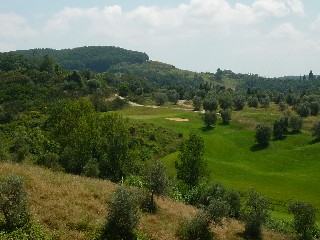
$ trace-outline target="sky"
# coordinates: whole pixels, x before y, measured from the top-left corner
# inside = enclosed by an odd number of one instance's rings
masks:
[[[229,69],[237,73],[254,73],[262,76],[273,77],[308,74],[311,69],[314,74],[320,74],[320,0],[165,0],[159,1],[149,0],[0,0],[0,52],[38,48],[49,48],[60,49],[87,46],[115,46],[147,53],[151,60],[164,62],[182,69],[200,72],[214,72],[218,69]]]

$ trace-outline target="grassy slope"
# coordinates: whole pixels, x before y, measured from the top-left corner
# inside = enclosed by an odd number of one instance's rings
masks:
[[[24,164],[20,165],[10,163],[0,162],[0,175],[5,176],[12,174],[19,175],[24,177],[28,194],[30,198],[32,215],[34,220],[42,224],[48,233],[56,239],[92,239],[91,233],[102,225],[105,220],[107,212],[107,202],[117,186],[111,182],[54,172],[35,166]],[[180,220],[185,217],[190,217],[196,213],[196,209],[178,202],[167,199],[157,199],[160,209],[156,215],[142,214],[139,226],[139,230],[145,234],[151,239],[157,239],[161,240],[170,239],[176,239],[174,235]],[[240,240],[239,234],[244,230],[243,226],[236,221],[231,220],[224,223],[224,227],[217,227],[213,229],[216,233],[219,239]],[[265,239],[288,240],[291,238],[264,230]]]
[[[205,141],[205,157],[209,162],[208,166],[211,172],[211,178],[215,180],[220,181],[230,188],[239,189],[245,191],[251,187],[255,188],[270,199],[275,203],[276,216],[286,217],[286,204],[293,200],[299,200],[311,202],[320,210],[320,188],[319,184],[320,180],[320,163],[319,159],[320,151],[320,143],[311,144],[313,139],[309,131],[312,124],[317,118],[309,118],[305,120],[306,125],[301,134],[295,135],[289,135],[284,141],[272,141],[268,149],[256,150],[254,146],[254,130],[257,123],[265,122],[270,124],[282,115],[273,104],[269,109],[247,109],[233,113],[233,121],[228,127],[220,124],[216,125],[214,129],[208,131],[204,128],[199,113],[190,112],[179,110],[167,109],[137,108],[130,108],[122,111],[122,114],[126,115],[133,119],[150,122],[171,128],[172,130],[182,133],[186,136],[191,131],[195,131],[201,134]],[[170,167],[171,174],[174,174],[174,162],[177,158],[177,152],[166,157],[165,160]],[[164,119],[168,117],[180,117],[188,118],[190,122],[175,122]]]

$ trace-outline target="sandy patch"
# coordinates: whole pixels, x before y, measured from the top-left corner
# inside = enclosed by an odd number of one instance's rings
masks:
[[[168,120],[180,122],[188,122],[189,120],[190,119],[182,118],[165,118]]]

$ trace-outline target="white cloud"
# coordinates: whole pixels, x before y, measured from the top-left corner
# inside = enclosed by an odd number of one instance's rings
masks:
[[[320,31],[320,14],[311,24],[310,26],[311,30],[318,31]]]
[[[300,16],[304,16],[305,14],[304,10],[304,6],[300,0],[256,0],[252,5],[253,9],[265,15],[265,14],[269,14],[273,15],[277,17],[284,17],[290,14],[296,14]]]
[[[291,23],[286,23],[279,25],[277,28],[270,32],[267,36],[268,38],[273,40],[286,39],[284,40],[293,39],[301,39],[304,37],[303,33],[302,33],[295,28]]]
[[[4,39],[13,38],[25,38],[34,37],[37,33],[37,31],[28,26],[27,23],[26,19],[16,14],[0,14],[0,23],[1,21],[0,28],[0,37]]]

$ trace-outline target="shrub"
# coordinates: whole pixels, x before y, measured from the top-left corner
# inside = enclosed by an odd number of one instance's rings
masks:
[[[250,97],[248,100],[248,106],[251,107],[258,108],[259,103],[257,98],[255,97]]]
[[[316,139],[320,139],[320,121],[319,121],[315,123],[312,128],[312,136],[318,138]]]
[[[310,110],[309,105],[306,101],[305,103],[303,103],[297,106],[296,112],[297,112],[299,116],[304,117],[308,117],[310,114]]]
[[[245,106],[245,98],[241,96],[238,96],[234,98],[233,101],[234,109],[237,110],[242,110]]]
[[[293,133],[299,133],[302,127],[303,123],[303,121],[301,117],[295,116],[290,116],[289,121],[289,126],[291,129]]]
[[[164,93],[160,92],[156,92],[154,95],[154,99],[156,103],[157,107],[158,106],[164,105],[167,100],[167,95]]]
[[[247,237],[254,239],[261,239],[262,231],[262,227],[267,221],[269,217],[269,212],[268,214],[269,206],[268,201],[261,195],[254,190],[250,190],[249,193],[248,199],[245,204],[244,214],[245,228],[245,232],[244,232]]]
[[[299,235],[301,239],[305,240],[312,239],[313,235],[313,232],[315,228],[316,216],[315,209],[311,204],[302,202],[296,202],[289,205],[289,212],[290,212],[294,214],[294,227],[296,231]]]
[[[100,172],[99,167],[98,161],[95,159],[90,159],[85,165],[83,168],[83,172],[82,174],[88,177],[95,177],[93,178],[99,177]]]
[[[61,166],[59,161],[60,159],[59,155],[55,153],[47,153],[42,155],[37,159],[36,163],[38,164],[46,167],[56,171],[63,170],[62,166]]]
[[[270,99],[268,96],[262,99],[261,100],[261,107],[266,108],[268,108],[270,105]]]
[[[271,128],[267,125],[261,124],[263,125],[258,125],[256,128],[256,133],[255,137],[258,144],[262,146],[268,146],[269,144],[270,139],[271,135]]]
[[[231,116],[232,112],[231,109],[227,109],[220,111],[220,112],[223,123],[224,124],[229,124],[230,120],[231,120]]]
[[[204,99],[203,104],[203,109],[206,111],[216,111],[218,107],[218,103],[217,99],[216,99],[212,97],[208,97]]]
[[[275,139],[283,139],[284,135],[283,137],[284,131],[280,120],[275,120],[273,127],[273,135]]]
[[[202,105],[202,101],[200,97],[196,96],[193,98],[193,103],[194,111],[199,111],[201,109]]]
[[[116,191],[109,204],[109,211],[106,224],[103,229],[100,239],[120,239],[127,240],[136,239],[134,231],[138,224],[139,219],[138,215],[136,201],[133,197],[131,192],[127,189],[123,187],[119,187]]]
[[[226,200],[228,203],[230,208],[229,209],[229,217],[236,218],[236,219],[240,218],[241,201],[239,192],[232,190],[228,192],[227,191]]]
[[[193,218],[189,220],[185,220],[181,221],[176,233],[178,239],[183,240],[197,240],[195,239],[202,240],[209,240],[213,239],[213,234],[210,230],[210,217],[207,213],[203,211],[199,211]]]
[[[217,120],[217,117],[215,112],[208,111],[207,110],[203,116],[203,120],[207,127],[209,127],[216,124]]]
[[[167,193],[169,182],[169,180],[167,176],[166,169],[165,165],[159,160],[157,161],[156,161],[150,166],[146,175],[145,178],[146,187],[151,194],[150,199],[150,212],[155,212],[156,210],[156,204],[154,200],[154,195],[159,196],[163,196]]]
[[[230,208],[229,204],[224,200],[222,199],[217,198],[212,200],[207,208],[206,208],[210,216],[210,219],[216,224],[221,224],[223,218],[227,216],[229,216],[228,215]]]
[[[5,180],[0,180],[0,209],[4,216],[7,230],[12,231],[23,226],[28,223],[30,219],[30,215],[28,205],[27,194],[24,187],[24,182],[22,178],[17,176],[10,176]]]

